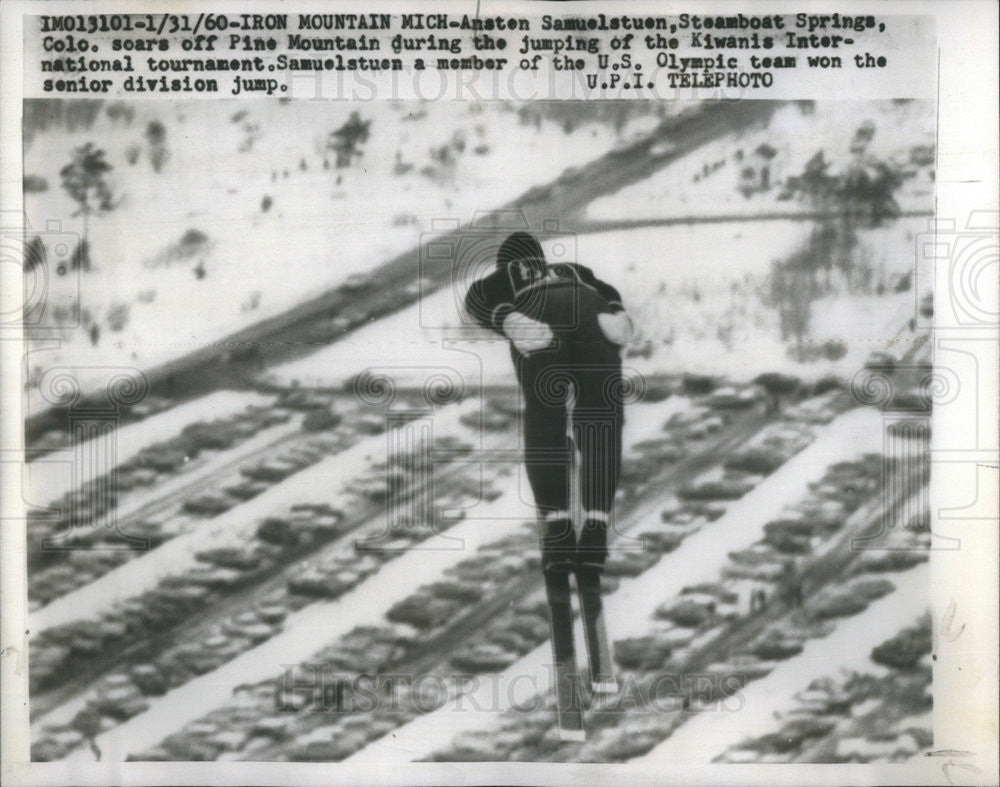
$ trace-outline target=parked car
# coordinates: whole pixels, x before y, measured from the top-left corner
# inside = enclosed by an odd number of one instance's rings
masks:
[[[339,596],[354,586],[359,580],[359,574],[348,570],[331,571],[318,567],[311,567],[299,572],[288,580],[288,588],[290,592],[308,596],[331,599]]]
[[[499,672],[517,660],[518,654],[495,643],[477,643],[459,648],[452,656],[450,660],[454,667],[473,673],[488,672]]]
[[[270,486],[268,483],[251,479],[245,479],[236,483],[230,485],[223,488],[223,491],[230,496],[242,501],[249,500],[267,490]]]
[[[183,465],[189,459],[183,451],[176,449],[167,449],[151,448],[140,452],[137,456],[136,461],[139,466],[153,469],[159,472],[173,472]]]
[[[200,551],[195,554],[197,560],[218,566],[242,570],[249,570],[259,567],[261,560],[261,556],[258,551],[248,546],[232,546],[230,547],[218,547]]]
[[[278,398],[277,406],[288,409],[306,411],[317,409],[330,408],[332,404],[331,396],[310,389],[294,389],[282,393]]]
[[[235,442],[235,435],[229,425],[223,422],[199,422],[186,426],[182,431],[181,436],[186,446],[190,446],[192,453],[196,453],[202,449],[210,449],[221,450],[229,447]]]
[[[240,472],[243,476],[257,481],[276,482],[282,480],[296,472],[298,468],[294,463],[278,458],[263,460],[251,466],[241,468]]]
[[[235,500],[225,493],[220,491],[207,491],[186,500],[183,505],[183,510],[193,513],[204,515],[217,515],[230,509],[236,504]]]

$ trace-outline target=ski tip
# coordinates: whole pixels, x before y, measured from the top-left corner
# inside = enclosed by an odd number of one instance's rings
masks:
[[[610,681],[592,682],[591,686],[592,691],[594,694],[605,695],[610,695],[617,694],[619,687],[617,681],[612,680]]]
[[[563,742],[582,742],[586,740],[586,734],[584,729],[569,729],[561,727],[559,729],[559,739]]]

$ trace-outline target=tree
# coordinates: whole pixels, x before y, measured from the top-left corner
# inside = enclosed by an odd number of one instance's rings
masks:
[[[150,160],[155,172],[160,172],[163,166],[169,157],[169,153],[166,143],[166,128],[159,120],[153,120],[148,125],[146,131],[146,138],[150,147]]]
[[[808,160],[802,173],[798,176],[789,178],[787,185],[793,193],[799,193],[812,210],[823,211],[830,209],[834,204],[839,184],[838,178],[829,172],[829,164],[825,159],[823,151],[820,150]]]
[[[111,188],[106,179],[106,174],[112,170],[112,166],[105,161],[103,150],[96,148],[89,142],[74,150],[72,159],[60,172],[63,187],[79,207],[75,215],[82,215],[84,221],[83,248],[88,249],[89,227],[90,214],[100,213],[110,210],[114,207]],[[89,254],[85,254],[85,259],[81,261],[84,267],[89,267]]]
[[[895,195],[903,180],[901,174],[884,162],[874,159],[869,159],[853,166],[844,173],[839,195],[845,210],[859,223],[874,227],[880,226],[887,220],[897,218],[900,211]]]
[[[353,111],[343,126],[328,135],[326,146],[327,150],[336,153],[336,166],[340,168],[350,166],[354,157],[361,154],[358,146],[368,140],[371,120],[362,121],[358,113]]]

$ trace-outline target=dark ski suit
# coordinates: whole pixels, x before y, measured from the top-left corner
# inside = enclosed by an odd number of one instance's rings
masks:
[[[554,338],[547,346],[523,355],[511,341],[511,354],[524,399],[524,442],[526,470],[539,512],[550,523],[542,546],[544,563],[572,563],[578,558],[602,567],[606,557],[607,521],[618,485],[622,453],[623,397],[620,349],[602,334],[595,319],[599,312],[616,313],[624,310],[617,289],[597,278],[589,268],[574,264],[546,265],[539,242],[528,233],[514,233],[500,248],[495,271],[473,283],[466,297],[466,310],[480,325],[504,336],[504,319],[514,311],[550,325]],[[605,515],[599,522],[588,517],[578,546],[568,516],[570,505],[570,468],[566,396],[574,396],[573,417],[574,439],[580,450],[582,477],[581,494],[584,511]]]

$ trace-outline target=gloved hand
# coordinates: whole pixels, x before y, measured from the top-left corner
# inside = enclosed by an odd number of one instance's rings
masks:
[[[597,315],[598,324],[605,337],[611,342],[620,346],[628,344],[632,340],[633,328],[632,321],[624,311],[614,313],[602,313]]]
[[[551,328],[546,324],[517,311],[512,311],[503,319],[502,328],[505,336],[512,341],[518,351],[524,355],[548,347],[554,338]]]

